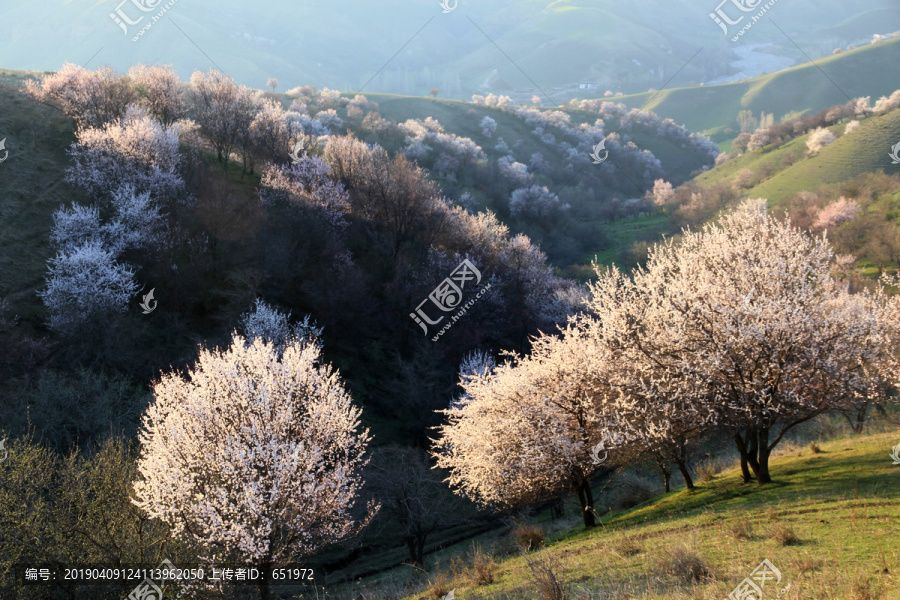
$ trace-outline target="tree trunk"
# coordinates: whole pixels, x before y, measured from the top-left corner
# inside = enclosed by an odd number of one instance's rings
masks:
[[[755,476],[759,470],[758,453],[759,443],[757,430],[754,428],[747,428],[748,450],[748,463]]]
[[[665,491],[667,494],[670,490],[671,470],[667,469],[665,460],[663,459],[661,455],[657,455],[656,462],[659,468],[662,473],[664,478],[664,483]]]
[[[751,480],[751,476],[748,464],[747,447],[746,441],[741,436],[740,432],[738,431],[734,433],[733,438],[739,451],[740,457],[740,464],[743,482],[748,484]]]
[[[773,482],[769,473],[769,459],[771,451],[768,445],[769,432],[768,428],[753,429],[751,449],[754,452],[750,454],[749,463],[759,484],[761,485]]]
[[[591,528],[596,526],[596,522],[593,510],[593,497],[589,479],[582,477],[576,487],[576,493],[581,506],[584,524],[586,528]]]
[[[858,435],[863,433],[864,429],[865,420],[866,414],[868,407],[868,400],[857,407],[857,419],[856,423],[853,427],[853,432]]]
[[[676,461],[678,468],[684,479],[686,486],[688,490],[694,490],[694,485],[685,460],[679,457]]]
[[[689,471],[688,464],[689,460],[686,441],[682,440],[679,446],[676,450],[676,463],[683,477],[688,490],[693,490],[694,486],[692,478]]]
[[[416,553],[417,564],[423,568],[425,567],[424,558],[424,551],[426,539],[427,535],[419,535],[417,540]]]
[[[260,564],[260,569],[263,573],[263,577],[257,584],[259,594],[261,600],[271,600],[271,596],[269,584],[269,577],[272,565],[271,561],[267,560]]]
[[[418,559],[416,539],[414,535],[408,535],[406,539],[410,561],[415,565],[419,564]]]

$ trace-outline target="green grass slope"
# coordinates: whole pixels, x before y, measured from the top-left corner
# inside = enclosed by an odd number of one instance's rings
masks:
[[[586,532],[573,521],[569,529],[556,536],[543,553],[531,553],[527,561],[550,556],[556,573],[568,585],[573,598],[624,598],[654,600],[725,597],[766,558],[781,571],[782,582],[765,590],[765,598],[776,598],[777,591],[791,585],[783,599],[850,600],[869,599],[892,600],[900,599],[900,557],[894,540],[900,528],[900,466],[894,466],[888,454],[898,441],[898,432],[834,440],[814,449],[788,446],[777,452],[771,463],[775,483],[766,487],[741,483],[739,469],[726,470],[691,492],[680,490],[659,496],[632,509],[605,514],[603,526]],[[493,583],[477,585],[470,571],[446,577],[445,588],[455,589],[456,599],[506,600],[536,598],[525,557],[513,552],[506,558],[497,557]],[[676,574],[675,561],[687,562],[690,555],[706,573],[698,581]],[[444,565],[465,549],[452,548],[433,558]],[[426,592],[404,596],[409,600],[436,597]],[[396,574],[377,577],[382,584],[404,576]],[[354,594],[373,581],[355,583]]]
[[[748,196],[768,198],[772,204],[776,204],[791,195],[803,190],[814,189],[817,185],[839,183],[865,173],[871,173],[882,170],[886,173],[900,173],[900,165],[893,165],[889,156],[890,148],[900,140],[900,111],[895,110],[880,118],[864,120],[858,129],[850,134],[844,135],[815,154],[804,158],[748,191]],[[806,143],[808,135],[792,141],[787,148],[781,149],[782,153],[807,150]],[[844,126],[837,126],[831,130],[841,130]]]
[[[777,121],[789,113],[815,112],[833,105],[848,102],[848,97],[871,96],[874,100],[897,89],[900,78],[900,63],[897,59],[900,48],[900,37],[874,44],[787,69],[747,80],[722,85],[672,89],[621,97],[616,99],[632,107],[644,107],[662,116],[670,118],[692,130],[713,135],[723,133],[727,127],[738,131],[737,116],[741,110],[751,110],[757,118],[761,112],[773,113]]]
[[[860,122],[860,127],[850,134],[841,135],[846,125],[833,126],[830,131],[841,137],[815,154],[809,154],[806,143],[809,133],[779,146],[771,146],[745,154],[724,163],[698,177],[697,181],[701,183],[712,183],[716,181],[732,181],[737,173],[746,169],[754,173],[772,173],[769,177],[742,193],[746,197],[766,197],[774,207],[790,196],[804,190],[812,190],[823,184],[841,183],[862,174],[882,171],[888,174],[900,173],[900,165],[893,165],[889,154],[893,145],[900,141],[900,111],[896,110],[882,116],[870,118]]]
[[[52,254],[47,237],[52,224],[52,214],[59,206],[74,201],[89,205],[89,199],[65,182],[65,169],[68,164],[67,149],[74,140],[73,122],[56,109],[35,102],[8,85],[18,83],[25,74],[21,72],[0,71],[0,139],[5,138],[9,156],[0,166],[0,297],[9,301],[11,313],[21,315],[26,322],[40,317],[41,310],[35,294],[37,289],[43,287],[47,260]]]
[[[518,160],[526,162],[533,153],[541,153],[554,169],[562,169],[566,164],[558,148],[547,146],[531,133],[534,127],[506,111],[471,104],[463,101],[380,94],[365,94],[367,98],[379,104],[379,112],[384,117],[401,123],[408,119],[424,119],[429,116],[439,120],[447,132],[470,138],[480,145],[488,156],[495,160],[504,154],[493,149],[501,136],[511,149],[515,147],[514,153]],[[663,168],[672,181],[680,183],[690,178],[691,174],[702,166],[702,160],[696,153],[686,152],[677,144],[670,140],[656,136],[653,131],[637,128],[629,136],[640,148],[649,150],[659,159]],[[576,110],[562,110],[571,116],[573,124],[587,123],[592,124],[598,119],[599,114]],[[479,124],[486,115],[497,121],[498,128],[491,138],[484,137]],[[619,124],[613,119],[606,124],[606,130],[614,131]],[[572,183],[577,185],[577,179]]]

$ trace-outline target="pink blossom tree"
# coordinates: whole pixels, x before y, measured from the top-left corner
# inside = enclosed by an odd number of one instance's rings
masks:
[[[858,216],[860,212],[860,206],[854,201],[841,197],[836,201],[831,203],[820,210],[812,227],[815,230],[832,229],[844,223],[852,220]]]
[[[31,80],[26,83],[24,92],[41,101],[51,101],[57,104],[64,113],[75,120],[79,127],[100,127],[109,122],[117,120],[124,116],[128,105],[136,98],[126,79],[121,78],[114,70],[108,67],[102,67],[95,71],[87,70],[80,66],[66,62],[60,71],[44,77],[38,82]]]
[[[184,115],[185,108],[184,99],[184,92],[178,78],[177,72],[170,66],[157,66],[138,64],[129,69],[127,76],[138,99],[147,109],[152,116],[157,119],[165,126],[169,126]]]

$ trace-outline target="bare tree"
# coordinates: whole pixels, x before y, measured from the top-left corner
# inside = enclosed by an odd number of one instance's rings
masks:
[[[420,449],[395,446],[390,446],[374,450],[366,479],[372,492],[382,507],[379,516],[385,526],[399,533],[407,547],[411,563],[424,567],[427,541],[432,535],[468,521],[474,507],[454,494],[443,480],[447,473],[434,468],[426,453]]]

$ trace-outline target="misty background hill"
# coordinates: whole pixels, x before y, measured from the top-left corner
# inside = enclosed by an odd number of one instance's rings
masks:
[[[585,0],[460,0],[457,9],[444,15],[438,0],[365,2],[340,0],[324,3],[299,3],[288,0],[274,1],[261,8],[258,4],[228,0],[211,4],[177,0],[143,37],[134,42],[130,38],[149,18],[123,32],[110,16],[118,8],[132,19],[153,14],[166,4],[155,0],[36,1],[0,4],[0,23],[6,25],[0,45],[0,61],[6,69],[55,70],[67,61],[93,68],[104,63],[121,71],[138,62],[172,64],[185,80],[194,69],[219,68],[247,86],[264,88],[268,77],[278,77],[283,89],[305,84],[341,90],[423,95],[436,86],[443,97],[468,99],[472,94],[492,92],[527,100],[537,93],[546,106],[574,97],[599,97],[607,90],[629,94],[662,87],[679,87],[751,77],[831,54],[834,49],[867,45],[874,35],[900,31],[900,6],[893,0],[794,2],[779,3],[737,43],[731,42],[708,16],[717,7],[714,0],[641,0],[625,3]],[[134,4],[154,5],[153,12],[142,13]]]

